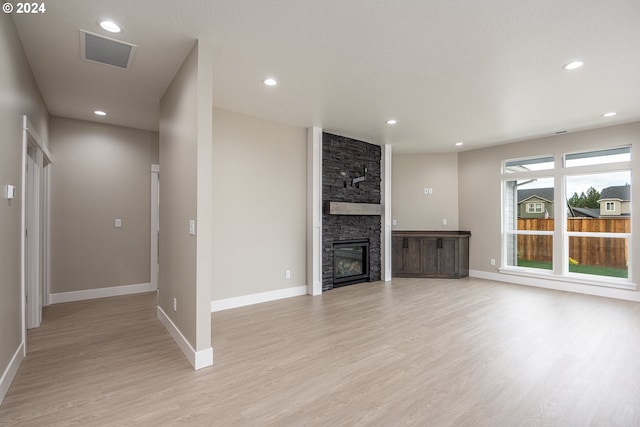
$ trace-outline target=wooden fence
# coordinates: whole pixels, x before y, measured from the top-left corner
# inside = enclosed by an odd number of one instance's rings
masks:
[[[626,268],[628,260],[628,239],[622,238],[578,237],[569,237],[569,257],[583,265],[589,265],[616,268]],[[569,218],[567,225],[567,230],[577,232],[597,232],[630,233],[630,218]],[[521,259],[543,261],[552,261],[552,236],[518,235],[518,254]],[[518,219],[518,230],[529,230],[552,231],[554,227],[554,219]]]

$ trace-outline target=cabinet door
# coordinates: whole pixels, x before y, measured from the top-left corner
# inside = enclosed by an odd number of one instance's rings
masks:
[[[397,276],[419,274],[421,273],[421,254],[420,239],[411,237],[397,237],[392,239],[392,275]]]
[[[405,273],[415,274],[419,274],[422,272],[421,247],[421,238],[405,238],[403,242],[403,260],[404,264],[403,267]]]
[[[455,238],[442,238],[441,240],[440,257],[439,274],[443,276],[454,277],[459,276],[458,262],[459,264],[458,255],[458,244],[459,240]]]
[[[395,277],[395,275],[405,273],[404,266],[404,251],[403,246],[404,238],[398,237],[392,237],[392,273]]]
[[[438,238],[421,238],[422,244],[421,250],[422,254],[423,264],[422,269],[422,273],[426,275],[436,275],[439,273],[438,248]]]

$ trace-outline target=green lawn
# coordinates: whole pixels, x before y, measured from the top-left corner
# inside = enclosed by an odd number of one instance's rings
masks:
[[[626,278],[628,277],[628,269],[620,269],[604,267],[584,265],[569,265],[569,271],[577,273],[595,275]],[[552,263],[550,262],[527,260],[518,259],[518,266],[530,268],[536,268],[550,270],[552,269]]]

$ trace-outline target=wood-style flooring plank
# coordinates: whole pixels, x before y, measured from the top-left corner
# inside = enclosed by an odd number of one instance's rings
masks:
[[[28,332],[28,353],[0,409],[0,425],[49,426],[173,425],[240,426],[640,426],[640,304],[467,278],[458,280],[434,279],[395,279],[389,283],[367,283],[335,289],[316,297],[304,296],[212,313],[213,366],[194,372],[156,316],[156,298],[154,293],[61,304],[45,308],[42,327]]]

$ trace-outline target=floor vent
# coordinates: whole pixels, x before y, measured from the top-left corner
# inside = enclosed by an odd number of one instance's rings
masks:
[[[129,71],[133,63],[133,59],[137,46],[108,38],[82,30],[80,31],[81,59],[110,66]]]

